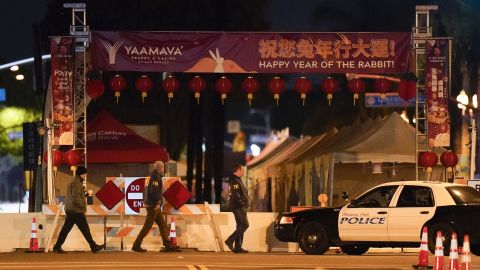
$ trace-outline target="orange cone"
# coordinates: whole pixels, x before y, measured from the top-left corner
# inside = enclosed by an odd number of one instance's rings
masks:
[[[31,236],[29,250],[31,252],[38,252],[39,250],[37,235],[37,229],[36,218],[34,217],[32,221]]]
[[[423,229],[421,241],[420,250],[418,260],[418,264],[413,266],[416,268],[421,269],[427,269],[428,267],[428,230],[426,226]]]
[[[458,246],[457,235],[454,231],[454,233],[452,233],[450,249],[449,264],[449,270],[459,270],[458,259]]]
[[[442,232],[438,230],[436,238],[435,255],[434,263],[433,268],[435,270],[443,270],[444,268],[444,259],[443,244],[442,240],[443,240]]]
[[[170,233],[169,237],[170,239],[171,247],[176,247],[178,246],[176,236],[176,230],[174,218],[173,216],[171,219],[170,229]]]
[[[463,247],[463,251],[461,265],[461,270],[471,270],[471,258],[470,249],[469,236],[467,235],[464,236]]]

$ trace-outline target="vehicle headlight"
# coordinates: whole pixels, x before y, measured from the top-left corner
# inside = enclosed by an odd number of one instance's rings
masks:
[[[283,216],[280,220],[279,224],[293,224],[293,219],[294,218],[290,217]]]

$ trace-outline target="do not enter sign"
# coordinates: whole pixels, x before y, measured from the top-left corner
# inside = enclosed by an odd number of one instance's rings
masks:
[[[143,206],[143,193],[145,185],[145,178],[125,178],[125,214],[131,214],[135,215],[140,213],[140,210]]]

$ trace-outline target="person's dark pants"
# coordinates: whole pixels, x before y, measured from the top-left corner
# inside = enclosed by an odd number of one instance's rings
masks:
[[[89,226],[87,222],[86,217],[84,213],[70,212],[66,212],[66,218],[62,228],[60,232],[56,243],[54,247],[57,248],[61,248],[73,226],[73,225],[77,225],[77,226],[92,249],[96,247],[96,243],[93,239],[91,234]]]
[[[141,247],[142,241],[147,235],[150,231],[152,227],[154,222],[158,225],[160,232],[162,238],[163,244],[166,248],[170,247],[169,232],[164,216],[160,209],[161,208],[147,207],[147,214],[145,222],[132,247]]]
[[[234,215],[236,222],[236,230],[227,238],[226,242],[230,243],[234,243],[234,246],[237,250],[242,248],[244,232],[246,231],[249,226],[249,223],[247,217],[247,209],[243,207],[239,207],[241,208],[233,208],[232,211]]]

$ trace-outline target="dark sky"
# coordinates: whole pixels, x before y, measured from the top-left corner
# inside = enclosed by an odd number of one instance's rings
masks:
[[[47,0],[16,0],[12,1],[6,0],[0,0],[0,57],[3,62],[7,62],[32,57],[33,53],[32,40],[33,40],[32,29],[32,24],[37,21],[41,20],[46,11],[46,3],[50,2]]]

